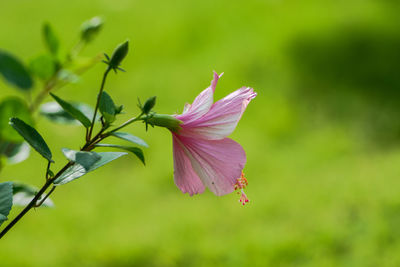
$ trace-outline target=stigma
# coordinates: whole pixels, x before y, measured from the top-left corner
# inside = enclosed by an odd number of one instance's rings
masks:
[[[240,204],[241,202],[243,206],[248,202],[249,202],[249,199],[248,199],[246,194],[244,192],[242,188],[241,196],[239,200]]]

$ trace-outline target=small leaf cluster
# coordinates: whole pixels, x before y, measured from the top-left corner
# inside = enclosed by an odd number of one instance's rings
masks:
[[[35,122],[34,118],[37,111],[42,115],[50,120],[55,122],[76,124],[77,120],[64,111],[58,102],[51,102],[41,105],[42,102],[51,91],[79,81],[82,74],[100,61],[99,54],[89,58],[78,56],[86,45],[95,40],[103,25],[103,20],[97,16],[81,24],[80,37],[76,44],[69,50],[64,47],[57,32],[49,22],[44,23],[41,32],[44,48],[42,52],[32,58],[26,63],[11,52],[0,49],[0,82],[16,89],[16,95],[0,99],[0,167],[7,163],[11,164],[20,162],[29,157],[29,147],[22,137],[16,134],[8,122],[11,117],[19,118],[28,124],[34,126]],[[80,103],[71,103],[75,108],[90,117],[94,110],[88,105]]]
[[[49,22],[44,23],[41,33],[44,46],[43,51],[27,61],[10,52],[0,48],[0,86],[7,85],[16,90],[14,96],[0,98],[0,172],[8,164],[15,164],[25,160],[30,156],[30,147],[37,151],[49,162],[53,162],[52,153],[43,138],[35,129],[35,113],[40,110],[40,114],[52,121],[75,124],[77,120],[63,109],[58,102],[51,102],[41,105],[46,96],[51,91],[79,81],[81,75],[101,60],[98,54],[88,58],[80,57],[80,53],[90,42],[94,41],[104,23],[98,16],[82,24],[80,37],[76,44],[70,49],[66,49],[60,40],[57,32]],[[7,217],[12,205],[25,205],[31,201],[38,191],[34,187],[21,183],[7,182],[0,184],[0,225]],[[93,115],[93,108],[87,105],[79,103],[72,103],[74,107],[87,116]],[[49,198],[40,205],[45,206],[54,206]],[[51,170],[46,174],[50,177]]]
[[[114,103],[114,102],[109,94],[105,91],[103,91],[100,97],[99,108],[102,117],[101,119],[103,126],[109,126],[116,120],[116,116],[120,114],[122,114],[121,113],[123,109],[123,105],[117,106]]]
[[[78,55],[85,46],[94,40],[102,26],[101,18],[96,17],[82,24],[80,39],[70,50],[66,51],[53,27],[48,22],[44,23],[41,32],[45,50],[30,59],[27,63],[9,51],[0,49],[0,82],[17,90],[16,95],[0,99],[0,171],[7,164],[15,164],[25,160],[30,156],[30,147],[39,152],[49,163],[53,162],[52,153],[41,135],[34,129],[35,121],[34,113],[40,108],[40,114],[54,121],[60,122],[75,123],[78,111],[87,115],[93,114],[93,109],[87,105],[76,103],[71,104],[77,111],[74,117],[67,112],[68,108],[63,109],[58,101],[47,103],[40,107],[41,103],[50,91],[78,81],[81,74],[95,65],[100,59],[98,55],[88,58],[83,58]],[[13,182],[0,183],[0,224],[6,219],[12,205],[25,205],[33,199],[37,192],[32,186]],[[47,199],[40,205],[45,206],[52,206],[51,199]],[[50,176],[51,170],[49,169],[47,175]],[[73,108],[69,108],[70,112],[73,112]],[[35,89],[39,88],[39,92]]]
[[[58,76],[61,72],[66,73],[65,65],[60,59],[60,44],[54,32],[49,24],[45,24],[43,32],[48,53],[40,59],[33,61],[32,65],[38,78],[46,80],[44,84],[45,96],[49,95],[54,101],[42,104],[40,108],[40,114],[49,119],[51,122],[81,126],[86,133],[83,146],[78,149],[63,148],[61,152],[66,160],[65,166],[56,172],[53,168],[54,164],[53,152],[42,134],[35,127],[35,122],[32,115],[35,111],[34,103],[28,103],[17,97],[10,97],[0,103],[0,155],[6,155],[10,160],[26,158],[29,153],[29,147],[41,155],[46,161],[45,184],[39,191],[34,187],[17,182],[6,182],[0,184],[0,224],[6,220],[13,205],[26,205],[27,209],[43,206],[51,207],[55,205],[48,196],[58,187],[75,180],[129,153],[136,157],[145,165],[145,158],[141,147],[148,147],[147,143],[142,139],[127,132],[121,132],[121,129],[136,121],[142,121],[146,122],[149,116],[158,116],[152,110],[155,105],[156,96],[149,98],[142,107],[140,103],[140,114],[119,125],[119,116],[123,114],[123,105],[116,105],[110,94],[103,89],[110,69],[117,70],[128,53],[128,42],[123,43],[116,48],[107,62],[108,66],[105,71],[94,110],[89,104],[64,99],[58,93],[54,94],[51,90],[56,87],[53,83],[58,83]],[[95,33],[100,29],[99,25],[92,21],[83,26],[81,38],[83,43],[91,41]],[[118,139],[126,144],[103,143],[105,139],[117,140]],[[22,81],[17,78],[14,84],[28,85],[28,80]],[[67,58],[71,60],[74,56],[72,52]],[[58,73],[56,78],[54,70]],[[51,66],[50,62],[56,63]],[[51,190],[47,191],[51,185]]]

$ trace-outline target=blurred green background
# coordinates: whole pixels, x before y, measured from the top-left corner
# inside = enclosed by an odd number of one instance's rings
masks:
[[[52,197],[56,205],[56,209],[38,209],[29,213],[0,243],[0,266],[400,266],[400,105],[400,61],[399,2],[391,0],[373,1],[319,1],[315,0],[295,1],[265,0],[231,1],[159,1],[114,0],[82,1],[17,0],[0,2],[0,47],[27,61],[44,50],[40,31],[43,22],[49,21],[60,37],[66,50],[75,43],[81,22],[99,14],[105,19],[105,25],[99,36],[82,54],[88,56],[101,52],[111,53],[114,47],[128,37],[132,43],[131,50],[123,65],[127,73],[111,74],[106,87],[118,104],[125,104],[127,114],[121,120],[137,113],[136,98],[158,95],[156,111],[170,114],[182,111],[184,102],[190,102],[203,89],[209,85],[213,70],[225,73],[216,90],[216,100],[242,86],[253,86],[259,95],[249,106],[232,137],[244,146],[248,161],[245,170],[249,183],[247,193],[251,202],[245,207],[240,206],[236,193],[218,198],[209,192],[192,197],[183,194],[174,186],[171,139],[169,132],[163,129],[151,129],[146,133],[142,124],[130,127],[130,132],[147,140],[151,148],[145,150],[147,166],[143,167],[137,159],[130,155],[59,189]],[[83,141],[84,133],[80,127],[55,125],[40,117],[37,125],[54,152],[59,167],[65,161],[60,151],[62,147],[77,148]],[[41,186],[45,162],[36,152],[21,164],[7,166],[0,174],[0,181],[17,180]],[[80,83],[70,85],[57,92],[64,98],[94,104],[104,65],[99,64],[84,75]],[[0,97],[19,94],[0,81]],[[11,217],[21,210],[14,207]]]

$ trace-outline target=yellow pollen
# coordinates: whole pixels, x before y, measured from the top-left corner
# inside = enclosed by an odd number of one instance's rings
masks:
[[[235,190],[242,189],[246,188],[246,187],[248,184],[248,182],[244,175],[243,171],[240,178],[237,178],[237,182],[235,183],[234,188]]]
[[[237,179],[237,181],[234,185],[234,190],[239,190],[239,189],[241,190],[237,192],[237,194],[241,194],[239,201],[242,205],[246,205],[244,204],[250,201],[249,200],[243,190],[248,185],[248,181],[245,177],[243,171],[241,174],[241,177]]]

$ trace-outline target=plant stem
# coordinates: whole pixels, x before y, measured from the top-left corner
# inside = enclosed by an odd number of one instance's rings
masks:
[[[49,180],[49,173],[51,162],[52,161],[48,161],[48,164],[46,170],[46,175],[45,173],[46,180]]]
[[[74,59],[80,52],[83,48],[85,44],[85,42],[84,42],[80,39],[74,46],[71,50],[67,57],[66,63],[68,63]]]
[[[52,188],[49,192],[50,193],[47,193],[45,197],[37,204],[36,203],[34,207],[40,207],[45,201],[54,191],[56,188],[56,187],[54,184]]]
[[[48,80],[43,88],[43,89],[37,96],[30,107],[30,112],[33,113],[38,108],[40,104],[52,89],[55,87],[57,78],[56,79],[58,71],[57,73],[53,75],[53,77]]]
[[[55,190],[56,186],[53,187],[45,197],[40,201],[42,196],[58,177],[59,177],[70,167],[75,163],[70,161],[53,177],[49,178],[50,163],[47,164],[46,173],[46,182],[35,196],[25,208],[0,232],[0,239],[23,218],[25,214],[31,210],[32,208],[41,206],[44,202]],[[143,119],[143,112],[140,115],[127,121],[118,127],[108,132],[104,133],[104,132],[109,127],[103,127],[93,138],[86,142],[84,146],[79,150],[84,151],[90,151],[95,148],[94,145],[98,143],[113,133],[134,122]],[[109,70],[105,74],[103,80],[102,87],[103,89],[105,79],[107,74]],[[39,203],[36,202],[40,200]]]
[[[107,68],[103,76],[102,82],[100,88],[99,93],[97,97],[97,101],[96,104],[92,121],[90,129],[86,138],[87,141],[91,139],[91,137],[93,130],[97,113],[97,112],[99,105],[101,96],[104,89],[104,87],[107,76],[111,69],[112,68],[108,67]]]
[[[127,121],[118,127],[104,134],[103,136],[108,136],[117,131],[121,129],[134,122],[142,119],[142,117],[143,113],[142,112],[139,116],[132,118]]]
[[[17,223],[23,218],[25,214],[33,208],[41,205],[46,199],[55,189],[55,187],[53,187],[40,203],[37,204],[37,201],[40,200],[43,194],[53,182],[65,172],[70,166],[74,165],[74,162],[69,161],[54,177],[48,180],[48,173],[50,166],[50,164],[47,165],[46,172],[46,182],[35,196],[25,208],[0,232],[0,239]],[[107,128],[103,128],[94,138],[86,143],[80,151],[89,151],[95,148],[91,145],[94,143],[105,138],[105,137],[100,134]]]
[[[0,233],[0,239],[19,221],[35,204],[36,202],[50,185],[51,184],[50,181],[46,181],[45,185],[44,185],[38,193],[33,199],[23,210],[23,211],[18,214],[17,217],[12,220]]]
[[[94,144],[98,142],[99,142],[105,138],[107,137],[102,135],[102,133],[109,127],[103,127],[95,137],[90,141],[89,141],[82,147],[81,151],[89,151],[93,149],[94,148],[93,145]]]
[[[46,182],[40,190],[26,207],[0,232],[0,239],[21,219],[25,214],[35,206],[37,201],[41,198],[42,195],[53,182],[56,178],[57,178],[66,170],[71,166],[74,164],[72,162],[68,162],[53,178],[46,181]]]

